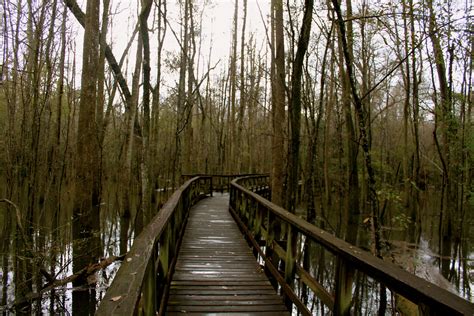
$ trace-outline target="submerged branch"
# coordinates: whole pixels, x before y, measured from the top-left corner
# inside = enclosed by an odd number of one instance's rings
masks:
[[[116,261],[121,261],[125,258],[126,254],[116,256],[112,256],[104,259],[97,263],[91,264],[75,273],[64,278],[59,280],[55,279],[50,275],[48,273],[48,283],[38,292],[33,292],[28,294],[24,297],[14,302],[10,309],[15,307],[20,306],[31,303],[33,301],[42,299],[43,295],[47,292],[59,287],[66,285],[68,283],[70,283],[79,278],[86,278],[92,275],[98,271],[104,269]]]

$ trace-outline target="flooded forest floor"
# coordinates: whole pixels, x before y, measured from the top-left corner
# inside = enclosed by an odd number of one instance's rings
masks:
[[[74,314],[77,307],[73,302],[73,297],[87,291],[91,306],[97,306],[119,267],[122,257],[130,248],[134,238],[134,214],[125,218],[119,213],[120,205],[116,192],[109,190],[104,196],[101,207],[100,251],[103,259],[98,266],[88,271],[86,275],[90,287],[74,288],[71,282],[74,277],[72,270],[72,256],[73,246],[70,221],[71,212],[70,201],[64,201],[63,212],[59,213],[45,207],[42,221],[35,226],[41,229],[33,230],[27,225],[20,227],[16,224],[15,214],[2,215],[2,232],[0,278],[0,285],[2,296],[0,312],[4,315],[20,311],[30,314]],[[387,208],[382,230],[384,241],[384,259],[393,262],[414,274],[473,302],[472,290],[474,286],[474,256],[473,241],[474,213],[472,209],[467,210],[462,222],[456,224],[456,233],[449,248],[440,249],[439,222],[439,202],[436,192],[424,192],[421,197],[419,224],[412,223],[410,219],[393,207]],[[343,234],[342,216],[339,203],[335,202],[332,209],[319,212],[317,222],[322,224],[323,228],[336,235]],[[315,248],[311,250],[311,268],[315,274],[333,275],[334,264],[324,258],[325,253]],[[370,231],[366,225],[366,220],[362,217],[359,229],[359,247],[371,251]],[[366,300],[359,305],[360,312],[367,311],[370,305],[370,280],[365,280],[366,293],[360,297]],[[19,250],[24,238],[23,234],[33,234],[32,243]],[[163,189],[158,195],[158,205],[166,200],[170,192]],[[296,211],[301,217],[305,217],[304,209],[300,208]],[[323,273],[320,266],[321,262],[325,263]]]

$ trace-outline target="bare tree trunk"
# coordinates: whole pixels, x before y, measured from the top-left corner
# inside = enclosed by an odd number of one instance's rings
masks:
[[[244,121],[245,111],[247,104],[248,95],[245,88],[245,74],[244,70],[245,66],[245,33],[246,29],[247,9],[247,0],[243,0],[243,12],[241,36],[240,67],[240,100],[238,118],[238,124],[236,144],[236,150],[238,171],[240,172],[244,171],[244,167],[249,167],[243,165],[243,159],[247,151],[243,149],[243,145],[242,136]]]
[[[407,210],[412,209],[411,200],[412,202],[410,191],[411,183],[410,185],[411,172],[409,172],[409,162],[410,156],[408,146],[409,146],[408,133],[409,126],[408,124],[410,113],[409,111],[411,98],[411,89],[412,81],[410,67],[410,59],[406,58],[402,71],[405,90],[405,98],[403,106],[403,154],[402,167],[403,173],[404,195],[404,205]],[[403,19],[404,41],[404,55],[408,56],[409,52],[408,27],[408,16],[407,16],[405,0],[402,0]],[[397,38],[398,36],[398,30],[397,32]]]
[[[289,176],[288,189],[287,210],[295,213],[298,188],[299,174],[299,164],[301,112],[301,91],[303,68],[304,59],[308,46],[311,30],[313,4],[313,0],[306,0],[301,30],[297,45],[297,50],[291,78],[291,96],[289,112],[291,137],[290,146],[290,153],[288,170]]]
[[[101,135],[106,131],[102,128],[104,125],[104,115],[105,93],[104,89],[105,87],[105,53],[107,45],[106,40],[108,30],[109,18],[109,12],[110,0],[104,0],[103,2],[104,6],[102,14],[102,21],[100,33],[100,43],[98,72],[98,76],[97,107],[97,125],[101,128],[99,128],[101,155],[102,157],[102,151],[103,141],[104,135]]]
[[[314,193],[315,171],[315,165],[318,165],[320,160],[317,154],[317,147],[319,147],[320,132],[320,128],[323,116],[325,116],[324,108],[325,100],[324,92],[326,87],[326,81],[327,73],[326,73],[328,53],[331,45],[332,27],[331,28],[327,35],[327,41],[322,59],[321,66],[320,85],[318,107],[317,114],[318,116],[315,122],[311,123],[314,124],[313,131],[309,136],[310,138],[308,147],[307,170],[307,178],[305,186],[306,196],[305,198],[307,206],[307,220],[311,223],[316,224],[316,209]],[[314,112],[313,114],[313,122],[314,120]],[[327,187],[325,191],[329,189]]]
[[[366,167],[369,174],[369,179],[372,198],[375,198],[375,180],[373,177],[373,170],[371,164],[367,131],[367,127],[365,125],[365,114],[363,110],[362,102],[358,94],[353,67],[353,61],[348,42],[348,36],[350,39],[350,35],[346,36],[346,32],[344,22],[339,4],[337,0],[332,0],[337,17],[337,20],[340,32],[344,58],[347,74],[350,84],[350,88],[355,106],[359,125],[359,130],[362,140],[362,145],[366,162]]]
[[[151,203],[150,207],[154,210],[158,209],[157,206],[158,200],[156,190],[161,189],[159,185],[159,174],[160,172],[158,162],[156,158],[159,152],[160,128],[159,124],[160,112],[160,100],[162,71],[162,54],[167,28],[166,17],[167,19],[167,10],[166,1],[159,0],[157,7],[157,35],[158,45],[156,58],[157,66],[156,84],[153,90],[153,98],[151,112],[151,123],[149,139],[149,145],[148,156],[150,180],[149,186]]]
[[[180,71],[178,87],[177,112],[177,122],[175,136],[175,151],[173,163],[173,187],[175,186],[175,182],[182,172],[183,168],[182,147],[181,149],[182,138],[181,134],[185,129],[189,119],[186,115],[186,75],[188,55],[189,39],[189,0],[184,0],[184,10],[182,16],[184,23],[182,27],[182,41],[180,61]]]
[[[143,73],[143,96],[142,100],[143,104],[143,121],[141,161],[139,163],[139,172],[141,176],[141,183],[140,183],[142,195],[143,220],[145,225],[150,221],[152,216],[150,207],[151,191],[149,186],[151,174],[150,173],[150,164],[148,152],[151,150],[149,141],[150,139],[151,120],[150,113],[150,93],[152,89],[150,75],[151,71],[150,48],[148,29],[148,19],[153,1],[151,0],[142,0],[141,3],[142,8],[139,16],[140,22],[140,34],[142,39],[143,49],[143,61],[142,65]]]
[[[349,47],[348,40],[351,36],[346,37],[346,30],[340,7],[338,0],[332,0],[338,23],[347,75],[349,81],[357,116],[362,147],[364,156],[365,166],[368,174],[367,183],[371,215],[371,219],[374,247],[373,251],[376,256],[382,258],[381,253],[381,243],[379,217],[379,209],[375,183],[375,177],[370,150],[370,145],[368,135],[368,130],[366,116],[362,101],[358,95],[353,65],[353,58]],[[384,315],[386,308],[386,292],[385,287],[381,284],[380,293],[380,303],[378,311],[379,315]]]
[[[334,79],[336,71],[334,62],[337,57],[334,46],[334,31],[328,38],[329,47],[331,51],[330,68],[330,80],[328,80],[330,84],[327,93],[327,105],[324,137],[323,152],[323,161],[324,185],[325,189],[324,194],[324,204],[323,211],[329,208],[332,204],[332,196],[331,192],[332,186],[332,182],[330,178],[330,172],[329,168],[330,160],[329,150],[331,146],[330,141],[330,127],[334,125],[338,126],[335,131],[337,141],[336,142],[336,148],[340,148],[338,152],[342,152],[342,146],[341,135],[338,131],[341,125],[337,123],[338,114],[334,119],[334,124],[330,124],[333,122],[333,113],[337,114],[337,110],[335,104],[335,86]],[[340,192],[342,186],[338,184],[338,191]],[[338,157],[339,162],[342,158],[342,153]],[[344,179],[343,173],[337,172],[341,174],[340,178]],[[339,172],[342,169],[338,167]],[[342,163],[337,164],[342,166]]]
[[[99,15],[100,0],[88,0],[86,12],[81,87],[81,95],[77,136],[76,169],[76,193],[73,212],[73,237],[74,241],[73,252],[73,273],[79,271],[86,266],[97,261],[100,255],[100,190],[99,175],[97,171],[97,163],[99,159],[98,129],[96,124],[98,67],[99,57]],[[95,294],[81,291],[73,291],[73,309],[75,313],[88,313],[95,308]],[[87,280],[79,277],[74,283],[75,287],[87,284]]]
[[[432,43],[434,58],[439,84],[439,90],[440,100],[435,100],[435,129],[433,133],[439,156],[443,168],[442,185],[442,191],[440,217],[440,248],[442,256],[450,256],[453,233],[453,216],[457,211],[457,193],[454,184],[454,177],[455,163],[452,156],[453,152],[450,148],[456,145],[450,142],[455,139],[452,136],[454,132],[453,120],[451,110],[451,95],[447,75],[443,52],[437,32],[437,25],[435,12],[433,8],[433,0],[428,0],[427,4],[429,12],[429,36]],[[442,265],[441,269],[444,276],[447,277],[449,272],[449,260],[442,260]],[[441,134],[441,144],[438,139],[438,130]]]
[[[184,169],[184,173],[191,173],[196,172],[195,168],[196,158],[194,138],[194,127],[195,121],[194,117],[196,107],[195,104],[195,93],[194,89],[195,85],[194,70],[194,65],[196,52],[196,48],[194,26],[194,10],[193,1],[190,1],[188,5],[189,26],[188,29],[188,52],[186,57],[187,69],[187,88],[184,114],[186,118],[186,124],[184,128],[184,151],[183,155]]]
[[[272,198],[272,202],[283,207],[283,187],[285,174],[284,170],[285,164],[284,136],[285,126],[285,72],[283,22],[283,7],[282,0],[272,0],[272,10],[274,18],[272,21],[273,29],[272,38],[273,42],[272,49],[272,72],[274,76],[271,80],[272,84],[272,110],[273,126],[272,149],[272,173],[271,178]]]
[[[419,189],[421,186],[420,171],[421,167],[420,154],[420,146],[419,123],[420,119],[419,110],[419,77],[417,73],[416,53],[412,53],[411,58],[412,88],[413,88],[412,97],[413,132],[415,146],[414,159],[414,175],[413,175],[416,186],[417,186],[414,191],[414,196],[415,200],[412,206],[414,208],[412,211],[412,218],[417,215],[419,204]],[[417,46],[416,40],[414,7],[413,0],[409,0],[410,6],[410,37],[412,50]],[[418,223],[421,229],[420,217],[418,215]]]
[[[134,71],[132,81],[132,107],[127,118],[125,146],[126,150],[124,163],[125,163],[123,175],[125,176],[124,200],[125,213],[130,213],[134,205],[136,210],[135,217],[135,234],[140,233],[143,228],[143,222],[142,195],[134,201],[132,199],[134,191],[138,190],[137,194],[142,194],[141,177],[140,167],[142,159],[143,140],[139,126],[138,111],[140,79],[143,56],[142,52],[143,48],[142,37],[138,37],[137,52]]]
[[[357,159],[358,153],[358,137],[354,125],[354,120],[352,112],[350,85],[346,69],[343,67],[344,59],[343,47],[341,37],[339,36],[338,42],[340,65],[339,72],[342,79],[342,98],[345,121],[347,154],[347,198],[345,198],[344,213],[344,225],[347,229],[344,233],[344,239],[353,244],[357,244],[358,229],[360,214],[360,190],[358,171],[358,163]],[[348,53],[352,56],[352,22],[348,20]],[[346,16],[350,16],[352,13],[351,5],[349,0]]]
[[[232,50],[230,58],[230,87],[229,85],[230,92],[229,96],[230,98],[229,121],[229,139],[228,146],[229,146],[227,163],[228,163],[226,170],[231,173],[236,172],[235,163],[237,161],[235,156],[238,155],[235,144],[236,138],[236,101],[237,79],[237,50],[238,42],[237,44],[238,22],[238,4],[239,0],[235,0],[234,11],[233,23],[232,44]]]
[[[125,107],[126,111],[130,111],[132,104],[132,95],[128,87],[127,82],[125,78],[122,73],[120,66],[117,62],[108,44],[105,48],[105,57],[107,60],[120,87],[123,96],[125,100]],[[75,0],[63,0],[64,2],[82,26],[85,27],[85,16],[81,9]]]

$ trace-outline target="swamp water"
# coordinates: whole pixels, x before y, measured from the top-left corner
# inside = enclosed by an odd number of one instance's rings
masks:
[[[385,259],[393,262],[413,273],[473,302],[474,274],[474,213],[472,204],[456,228],[460,234],[454,238],[449,253],[439,252],[439,217],[437,201],[433,199],[434,195],[425,193],[420,213],[421,227],[411,232],[409,220],[401,214],[389,214],[390,219],[383,228],[387,244],[384,254]],[[15,297],[18,284],[16,280],[18,269],[24,268],[20,263],[27,259],[15,249],[17,235],[13,229],[2,232],[4,240],[0,253],[2,259],[0,270],[0,286],[2,297],[0,313],[6,315],[22,313],[40,315],[62,315],[79,314],[88,310],[91,315],[99,303],[120,265],[120,261],[116,261],[90,276],[91,288],[74,289],[71,283],[67,283],[45,292],[24,310],[15,309]],[[60,224],[54,232],[49,224],[39,231],[34,232],[34,242],[42,241],[42,250],[35,253],[33,261],[38,267],[31,267],[31,279],[25,281],[30,282],[34,293],[38,293],[47,282],[46,277],[41,275],[40,266],[53,273],[56,280],[63,280],[72,275],[72,251],[71,228],[66,215],[58,220]],[[101,221],[101,236],[103,258],[121,255],[130,248],[134,235],[131,223],[125,223],[117,210],[117,203],[108,203],[104,202]],[[374,306],[378,306],[378,283],[363,275],[356,273],[353,293],[355,293],[354,310],[356,314],[371,315],[375,313]],[[335,261],[332,255],[310,242],[311,273],[331,292],[335,286],[329,282],[334,279]],[[306,302],[316,316],[330,313],[309,293]],[[325,226],[330,232],[332,227],[340,227],[340,217],[336,211],[325,217]],[[362,248],[370,250],[369,231],[361,225],[359,229]],[[387,298],[387,313],[391,314],[395,305],[396,296],[388,291]],[[79,304],[73,304],[73,297],[85,296],[89,299]],[[305,291],[296,284],[297,291]],[[109,200],[113,200],[113,195],[109,195]],[[47,216],[49,222],[52,218]],[[9,218],[10,224],[14,222]],[[82,294],[77,296],[73,293]]]

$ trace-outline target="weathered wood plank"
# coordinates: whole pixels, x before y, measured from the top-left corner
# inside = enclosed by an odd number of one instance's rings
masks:
[[[265,303],[271,302],[275,302],[275,298],[274,295],[264,295],[266,294],[258,295],[253,294],[249,295],[197,295],[188,294],[184,295],[174,295],[173,300],[169,300],[168,304],[172,304],[177,302],[180,303],[184,301],[212,301],[250,301],[254,302],[265,301]],[[276,304],[280,303],[280,300],[276,300]]]
[[[210,262],[204,263],[197,261],[199,262],[189,262],[181,263],[178,265],[176,265],[176,270],[183,269],[181,270],[193,269],[191,270],[200,269],[213,269],[218,268],[225,269],[229,268],[236,269],[241,269],[254,268],[255,266],[252,261],[246,262],[241,262],[237,263],[233,262]]]
[[[258,296],[251,297],[246,295],[246,299],[236,299],[236,297],[227,296],[225,297],[229,299],[212,299],[205,296],[193,295],[199,298],[194,300],[193,296],[190,296],[179,299],[174,298],[168,302],[169,309],[172,306],[222,306],[222,305],[229,306],[248,306],[277,305],[281,304],[281,300],[273,298],[274,299],[264,299]]]
[[[253,289],[245,288],[240,290],[224,289],[226,290],[220,289],[211,289],[207,290],[203,289],[194,289],[186,288],[184,289],[178,289],[170,290],[170,295],[200,295],[204,296],[221,295],[225,294],[226,295],[244,296],[253,295],[275,295],[275,291],[273,288],[269,289]]]
[[[211,313],[215,315],[221,313],[228,315],[235,313],[242,315],[289,315],[281,297],[277,295],[255,258],[249,246],[228,211],[228,195],[222,195],[201,201],[191,210],[170,286],[170,292],[167,308],[167,315],[180,314],[185,314],[201,315]]]
[[[268,312],[273,311],[277,311],[282,312],[287,310],[284,304],[280,304],[278,305],[256,305],[252,306],[232,305],[211,306],[191,305],[169,306],[167,310],[170,312],[177,311],[184,313],[195,312],[206,312],[210,313],[221,312],[256,312],[263,311]]]
[[[285,311],[281,312],[276,311],[272,311],[270,312],[244,312],[246,313],[238,312],[225,312],[221,313],[217,312],[212,313],[213,316],[244,316],[242,315],[249,316],[287,316],[288,312]],[[201,316],[209,316],[209,313],[205,312],[188,312],[184,315]],[[180,310],[179,312],[171,312],[167,313],[167,315],[172,316],[183,316],[183,314]]]
[[[172,285],[171,290],[176,289],[176,290],[183,289],[194,289],[201,290],[206,289],[229,290],[262,289],[268,289],[273,290],[273,288],[268,282],[266,283],[259,282],[249,283],[250,282],[229,284],[231,282],[215,282],[211,283],[205,282],[204,284],[201,282],[193,282],[195,283],[187,282],[181,283],[176,283]]]
[[[236,286],[243,286],[247,287],[258,286],[266,286],[270,285],[271,286],[269,282],[265,280],[256,281],[252,280],[243,280],[239,281],[233,280],[229,281],[215,280],[197,280],[193,281],[189,280],[174,280],[172,283],[172,288],[179,286],[229,286],[227,287]]]

